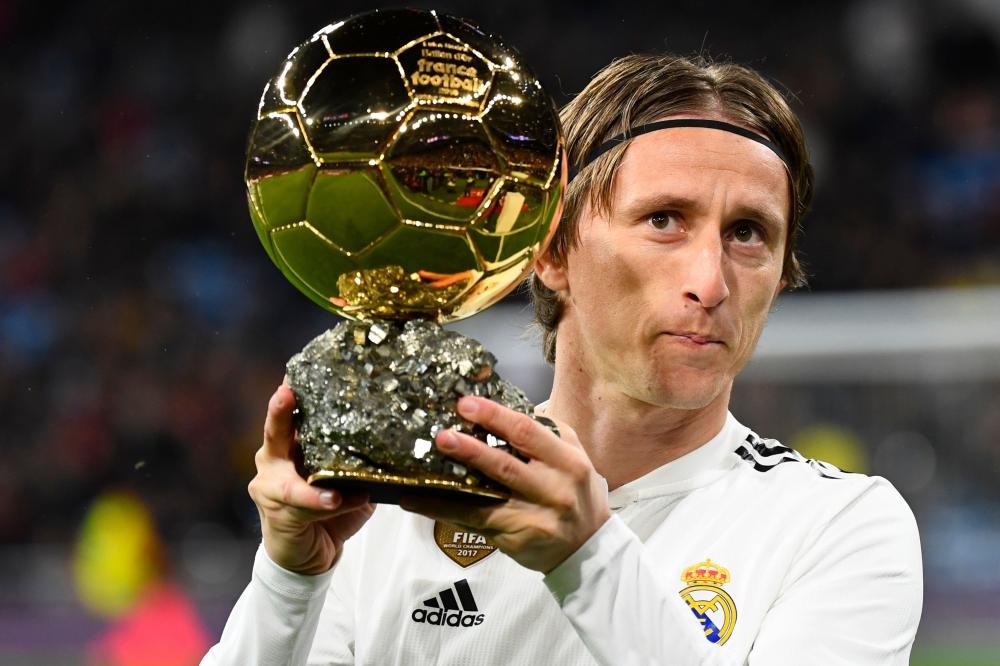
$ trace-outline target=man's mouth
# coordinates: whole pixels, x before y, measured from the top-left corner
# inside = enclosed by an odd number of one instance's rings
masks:
[[[667,334],[677,338],[681,338],[697,346],[705,346],[709,345],[722,344],[721,340],[710,335],[691,331],[667,331]]]

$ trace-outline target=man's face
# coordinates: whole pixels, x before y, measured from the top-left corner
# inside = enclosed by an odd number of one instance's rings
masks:
[[[570,250],[562,267],[541,260],[538,276],[566,302],[559,328],[558,364],[571,363],[570,371],[585,374],[598,394],[621,393],[650,405],[696,410],[728,397],[733,379],[750,358],[780,287],[790,205],[790,188],[782,162],[769,148],[733,133],[707,128],[675,128],[646,134],[632,140],[617,174],[611,211],[602,215],[585,208],[580,217],[580,242]]]

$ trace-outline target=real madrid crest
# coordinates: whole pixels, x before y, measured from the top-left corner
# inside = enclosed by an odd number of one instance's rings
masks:
[[[718,645],[726,643],[733,631],[737,617],[737,610],[733,598],[721,587],[731,580],[729,570],[714,563],[709,558],[702,562],[686,568],[681,575],[681,580],[688,585],[680,593],[702,626],[707,640]]]

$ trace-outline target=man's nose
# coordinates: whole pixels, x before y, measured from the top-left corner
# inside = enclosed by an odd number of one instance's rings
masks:
[[[730,294],[724,270],[725,252],[722,238],[715,237],[700,239],[692,245],[688,258],[689,263],[685,275],[684,292],[685,298],[692,300],[705,308],[714,308],[723,302]]]

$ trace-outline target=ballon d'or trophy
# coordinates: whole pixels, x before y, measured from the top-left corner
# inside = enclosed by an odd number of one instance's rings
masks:
[[[463,395],[481,395],[529,415],[535,408],[520,390],[495,373],[496,358],[479,343],[440,326],[480,312],[506,295],[523,279],[554,229],[566,184],[564,147],[555,105],[515,50],[461,19],[428,11],[400,9],[365,13],[325,27],[291,52],[264,90],[249,141],[245,173],[251,216],[263,246],[287,279],[318,304],[345,318],[287,361],[288,382],[297,400],[296,425],[308,482],[348,490],[365,488],[374,502],[396,502],[405,494],[441,495],[462,502],[493,502],[510,496],[507,488],[439,453],[432,443],[439,430],[453,427],[515,454],[507,442],[456,415],[456,402]]]

